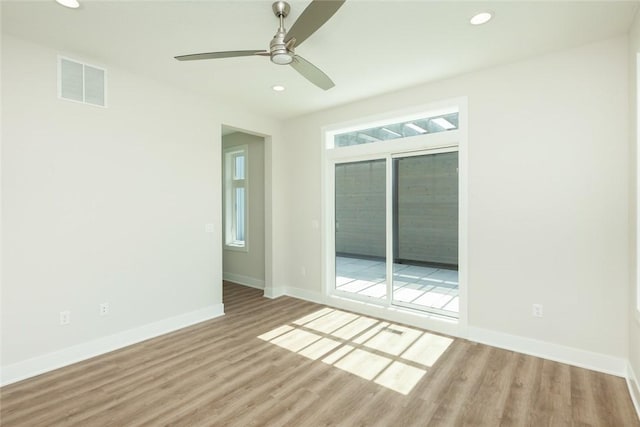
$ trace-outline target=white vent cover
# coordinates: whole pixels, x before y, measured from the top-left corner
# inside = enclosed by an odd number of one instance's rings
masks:
[[[67,58],[59,57],[59,98],[100,106],[106,106],[106,70],[71,60]]]

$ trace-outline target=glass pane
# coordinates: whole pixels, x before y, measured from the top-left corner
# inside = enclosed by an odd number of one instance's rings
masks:
[[[235,218],[236,242],[244,242],[245,238],[245,190],[243,187],[235,188],[235,201],[236,203]]]
[[[452,152],[394,159],[394,229],[393,302],[415,308],[437,312],[457,317],[458,308],[458,152]]]
[[[239,154],[234,157],[234,179],[245,179],[245,157],[243,154]]]
[[[105,94],[104,90],[105,82],[105,77],[104,70],[99,69],[88,66],[84,66],[85,74],[85,102],[88,103],[103,106],[105,105]]]
[[[340,164],[335,166],[335,234],[336,272],[335,285],[337,290],[355,294],[359,296],[379,299],[386,298],[386,204],[386,160],[370,161]]]
[[[61,59],[61,97],[68,99],[82,102],[84,100],[83,87],[83,65],[75,62],[64,59]]]
[[[335,147],[342,147],[403,138],[430,133],[435,133],[458,129],[458,112],[452,113],[389,124],[382,126],[350,132],[336,135],[334,141]]]

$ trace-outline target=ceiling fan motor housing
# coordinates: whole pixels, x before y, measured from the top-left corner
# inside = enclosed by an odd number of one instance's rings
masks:
[[[285,65],[291,63],[294,55],[293,51],[288,49],[284,41],[286,34],[285,30],[279,29],[271,41],[270,44],[271,61],[277,64],[281,65]]]
[[[290,64],[293,60],[294,52],[288,48],[284,40],[286,35],[286,31],[284,27],[284,20],[288,15],[290,11],[290,5],[284,1],[277,1],[273,3],[272,8],[275,15],[279,18],[280,24],[277,32],[274,36],[270,43],[270,58],[273,63],[281,65],[285,65]]]

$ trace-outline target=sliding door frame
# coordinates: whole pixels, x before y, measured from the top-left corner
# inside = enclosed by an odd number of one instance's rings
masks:
[[[447,311],[431,307],[427,308],[413,303],[407,303],[400,301],[394,300],[393,295],[394,291],[393,272],[393,262],[394,258],[393,248],[391,248],[390,260],[392,260],[391,267],[391,281],[388,285],[387,289],[391,294],[389,304],[399,307],[403,307],[411,310],[426,311],[438,315],[452,317]],[[455,146],[437,148],[420,151],[415,151],[407,153],[394,153],[390,156],[391,172],[393,175],[393,160],[398,159],[403,159],[413,157],[433,155],[447,153],[459,153],[459,148],[456,144]],[[392,175],[391,198],[387,201],[393,205],[387,208],[387,212],[393,209],[395,195],[392,193],[395,189],[393,187],[396,176]],[[393,245],[396,241],[394,231],[395,231],[395,226],[389,234]],[[460,209],[457,210],[458,217],[460,213]],[[458,238],[458,248],[460,243]]]
[[[382,156],[376,155],[373,157],[367,156],[346,161],[336,160],[331,162],[332,176],[332,186],[329,191],[332,204],[332,211],[330,220],[333,225],[330,246],[333,252],[333,256],[330,265],[333,275],[333,281],[329,289],[329,295],[336,295],[345,298],[351,299],[370,304],[380,304],[381,301],[386,301],[385,305],[390,304],[389,284],[389,267],[388,263],[389,255],[389,224],[390,216],[388,211],[389,195],[389,171],[390,157],[387,155]],[[380,160],[385,160],[385,264],[386,268],[385,273],[385,278],[387,290],[385,298],[378,298],[340,290],[336,289],[336,272],[335,263],[336,259],[335,240],[336,227],[335,206],[335,168],[339,165],[350,164],[369,161],[377,161]]]
[[[398,151],[381,155],[377,154],[367,154],[361,157],[349,157],[349,161],[339,158],[330,160],[331,176],[331,186],[328,190],[328,196],[332,206],[329,220],[333,224],[332,235],[329,239],[329,247],[333,249],[332,261],[330,265],[333,275],[333,282],[329,284],[329,294],[352,299],[367,303],[382,305],[388,307],[392,305],[420,311],[429,311],[433,314],[448,316],[445,312],[440,312],[436,310],[427,310],[415,305],[393,302],[393,246],[395,238],[393,223],[394,219],[393,210],[393,187],[394,183],[393,174],[393,159],[404,158],[453,152],[459,152],[458,144],[453,142],[446,142],[445,145],[439,144],[426,149],[407,151]],[[335,211],[335,166],[370,161],[378,161],[385,160],[385,238],[386,294],[385,298],[380,298],[362,295],[337,289],[335,280],[336,276],[335,264],[336,256],[335,243],[336,224]]]
[[[329,305],[401,322],[456,336],[465,337],[467,333],[467,191],[467,98],[457,98],[438,103],[397,112],[326,127],[322,129],[324,145],[322,149],[322,192],[323,216],[321,221],[322,241],[322,278],[325,302]],[[460,303],[458,320],[443,316],[437,313],[418,310],[392,303],[393,270],[393,249],[392,184],[393,158],[450,151],[458,151],[459,224],[458,229],[459,267],[459,291]],[[387,289],[386,298],[374,298],[336,290],[335,241],[335,166],[339,164],[380,159],[386,159],[386,279]],[[422,112],[429,112],[454,105],[459,112],[459,125],[457,130],[345,147],[333,148],[333,136],[337,133],[370,127],[389,119],[400,118]]]

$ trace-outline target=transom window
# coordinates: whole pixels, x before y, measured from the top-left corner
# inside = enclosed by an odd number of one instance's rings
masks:
[[[343,147],[377,142],[412,137],[422,135],[449,131],[458,129],[458,111],[448,113],[424,117],[385,124],[374,127],[337,134],[334,137],[334,147]]]

